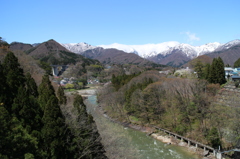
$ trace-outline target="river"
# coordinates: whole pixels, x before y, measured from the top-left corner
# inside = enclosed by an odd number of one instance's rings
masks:
[[[85,103],[87,106],[88,111],[92,114],[97,125],[99,133],[100,133],[102,138],[102,142],[107,152],[106,154],[109,158],[126,159],[199,159],[199,157],[195,155],[189,153],[185,151],[183,147],[172,145],[168,145],[157,140],[151,137],[146,135],[147,134],[130,128],[127,128],[119,124],[115,123],[111,121],[105,117],[96,109],[97,105],[96,101],[96,97],[94,94],[93,96],[89,96]]]

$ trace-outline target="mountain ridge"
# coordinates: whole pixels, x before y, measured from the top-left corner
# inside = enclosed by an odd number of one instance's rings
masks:
[[[126,53],[133,53],[138,55],[143,58],[147,59],[156,63],[166,65],[166,64],[171,66],[178,67],[182,65],[188,61],[202,55],[209,54],[216,52],[227,50],[237,45],[240,45],[240,40],[238,39],[237,39],[224,44],[222,44],[218,42],[208,43],[203,45],[197,46],[193,46],[189,44],[181,43],[174,41],[165,42],[157,44],[134,45],[127,45],[115,43],[110,45],[106,45],[92,46],[88,44],[84,43],[83,42],[84,46],[79,44],[81,44],[82,43],[78,43],[78,47],[82,47],[82,49],[83,50],[92,50],[92,48],[115,49],[120,50]],[[77,46],[72,46],[73,48],[69,50],[78,54],[83,54],[84,51],[75,51],[76,50],[81,50],[81,49],[72,49]]]
[[[240,40],[238,39],[237,39],[224,44],[217,42],[208,43],[203,45],[197,46],[193,46],[189,44],[184,43],[180,43],[176,41],[172,41],[155,44],[134,45],[125,45],[123,44],[115,43],[108,45],[103,45],[93,46],[86,43],[76,43],[60,44],[69,50],[75,53],[80,53],[85,51],[91,49],[98,47],[101,47],[105,49],[117,49],[123,51],[127,53],[134,53],[138,55],[143,58],[147,58],[155,56],[161,54],[165,56],[171,52],[172,50],[177,49],[182,50],[187,56],[191,58],[192,57],[194,58],[201,55],[208,53],[225,49],[227,49],[232,46],[239,44],[240,44]]]

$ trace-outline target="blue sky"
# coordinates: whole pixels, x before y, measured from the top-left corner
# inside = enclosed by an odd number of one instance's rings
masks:
[[[0,34],[9,44],[14,41],[26,43],[38,43],[53,39],[60,43],[73,43],[84,42],[95,45],[118,43],[132,45],[155,43],[160,43],[170,41],[177,41],[181,43],[186,43],[197,46],[212,42],[216,42],[225,43],[236,39],[240,39],[240,0],[145,0],[0,0],[1,7]]]

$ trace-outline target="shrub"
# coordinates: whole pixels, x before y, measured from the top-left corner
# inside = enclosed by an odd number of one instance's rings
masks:
[[[240,87],[239,86],[239,81],[235,81],[235,83],[234,83],[236,88]]]

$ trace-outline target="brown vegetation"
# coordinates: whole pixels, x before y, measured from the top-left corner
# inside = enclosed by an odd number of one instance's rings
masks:
[[[204,80],[194,79],[170,78],[161,77],[157,72],[151,71],[147,71],[133,78],[119,89],[116,91],[114,87],[116,85],[109,85],[98,91],[98,100],[108,114],[112,117],[125,122],[129,122],[142,125],[152,124],[177,133],[208,145],[215,147],[221,146],[225,147],[236,144],[236,138],[240,135],[237,135],[240,130],[236,129],[238,124],[231,124],[239,120],[237,112],[239,111],[235,109],[229,109],[228,107],[217,104],[214,101],[216,95],[220,89],[219,84],[208,84],[208,82]],[[145,85],[147,79],[151,79],[153,81]],[[234,116],[230,116],[233,112]]]
[[[10,50],[13,51],[25,51],[32,48],[33,46],[30,44],[26,44],[18,42],[14,42],[10,44]]]
[[[155,63],[145,59],[133,53],[126,53],[126,52],[115,49],[111,49],[95,48],[97,49],[88,50],[82,53],[81,54],[89,58],[96,59],[100,61],[101,63],[106,64],[131,64],[148,67],[153,67],[151,66],[158,67],[162,67],[162,65],[159,65]]]
[[[185,67],[194,68],[198,61],[199,63],[199,61],[204,65],[213,63],[212,62],[213,58],[210,57],[206,55],[203,55],[199,56],[196,58],[183,65],[183,67]]]

